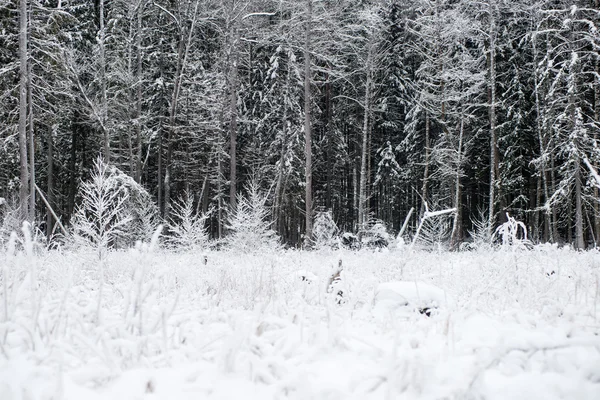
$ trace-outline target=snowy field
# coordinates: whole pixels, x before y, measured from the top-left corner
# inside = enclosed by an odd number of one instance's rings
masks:
[[[289,252],[254,254],[215,252],[204,253],[177,254],[134,250],[110,253],[102,264],[96,254],[45,252],[35,255],[0,255],[0,399],[5,400],[68,399],[482,399],[600,399],[600,252],[578,252],[542,245],[531,250],[444,253],[399,251],[385,252]],[[429,317],[393,298],[387,285],[386,297],[374,298],[380,283],[404,281],[396,287],[405,290],[416,282],[416,296],[438,295],[439,308]],[[344,268],[334,294],[327,294],[328,278],[341,259]],[[335,294],[343,290],[342,305]]]

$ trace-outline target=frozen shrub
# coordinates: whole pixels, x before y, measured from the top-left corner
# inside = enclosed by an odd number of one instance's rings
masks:
[[[527,237],[527,229],[524,223],[517,220],[506,213],[507,221],[499,226],[495,231],[494,238],[500,238],[503,246],[509,246],[530,247],[531,243]]]
[[[386,248],[392,240],[392,238],[388,232],[386,227],[382,220],[373,219],[369,223],[366,230],[362,233],[361,244],[363,247],[374,248]]]

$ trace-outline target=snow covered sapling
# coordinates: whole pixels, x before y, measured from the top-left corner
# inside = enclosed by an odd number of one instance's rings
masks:
[[[444,218],[440,220],[440,217],[457,212],[455,208],[446,209],[438,211],[430,211],[427,202],[424,202],[425,210],[416,231],[411,244],[411,248],[413,248],[416,242],[419,240],[423,230],[425,227],[424,235],[425,233],[425,243],[430,245],[433,244],[440,245],[442,241],[446,240],[449,236],[449,222]]]
[[[230,232],[225,241],[229,248],[242,251],[255,251],[263,249],[275,249],[279,248],[279,237],[271,228],[271,224],[269,221],[269,209],[266,204],[267,199],[267,195],[261,191],[257,182],[253,180],[245,186],[246,195],[237,194],[237,207],[231,214],[228,220],[227,228]]]
[[[476,217],[471,218],[473,229],[468,231],[472,242],[464,244],[463,248],[467,250],[474,249],[490,249],[492,244],[492,236],[491,238],[492,229],[490,225],[490,221],[486,211],[483,208],[479,208]]]
[[[104,259],[108,248],[114,246],[117,240],[125,235],[127,225],[131,222],[131,218],[125,214],[125,204],[128,199],[128,194],[115,186],[114,174],[99,157],[95,163],[94,168],[89,181],[83,182],[80,191],[82,201],[79,205],[73,219],[72,226],[75,242],[80,245],[97,249],[99,260]]]
[[[338,241],[337,237],[338,227],[333,219],[331,211],[324,211],[322,212],[317,212],[315,218],[313,229],[313,243],[315,248],[334,247]]]
[[[8,242],[12,232],[20,232],[21,221],[19,209],[15,206],[16,202],[10,202],[3,198],[0,198],[0,246]]]
[[[195,210],[193,203],[193,197],[190,193],[186,192],[183,197],[173,203],[172,216],[168,224],[168,229],[172,235],[168,241],[176,248],[184,250],[195,250],[205,248],[208,242],[208,235],[206,227],[206,221],[210,213],[201,213]]]
[[[131,178],[116,168],[108,166],[99,157],[95,163],[90,179],[82,183],[80,191],[81,201],[73,218],[72,227],[76,243],[80,245],[91,246],[98,249],[100,259],[106,250],[113,247],[124,247],[133,245],[137,239],[149,240],[158,224],[158,211],[148,192]]]

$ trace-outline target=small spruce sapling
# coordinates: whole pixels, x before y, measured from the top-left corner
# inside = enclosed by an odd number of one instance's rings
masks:
[[[471,219],[473,229],[468,231],[472,242],[464,244],[463,248],[468,250],[483,249],[489,250],[492,245],[492,237],[489,235],[492,231],[487,213],[487,211],[482,208],[478,208],[477,216],[472,218]]]
[[[313,243],[315,248],[335,247],[339,243],[338,234],[339,230],[334,220],[333,219],[331,211],[323,211],[316,213],[313,229]]]
[[[95,163],[90,179],[82,183],[80,191],[81,202],[75,213],[73,221],[73,231],[77,244],[93,247],[103,251],[109,248],[120,248],[132,246],[138,240],[149,241],[160,222],[157,208],[148,192],[131,178],[116,168],[105,164],[99,157]]]
[[[225,242],[229,248],[242,251],[254,251],[268,249],[275,250],[280,247],[280,243],[278,235],[271,228],[271,222],[269,222],[269,209],[266,204],[267,200],[267,195],[261,191],[257,182],[253,179],[246,187],[246,195],[237,194],[237,208],[232,212],[228,221],[227,227],[230,232]]]
[[[125,205],[129,196],[121,190],[115,190],[113,177],[114,173],[99,157],[95,163],[90,179],[82,184],[80,191],[82,200],[75,213],[72,224],[73,234],[76,244],[85,247],[91,247],[96,249],[100,261],[105,258],[107,250],[114,245],[118,239],[126,234],[126,228],[132,220],[125,212]]]
[[[195,250],[207,247],[209,237],[206,227],[206,221],[211,212],[201,213],[195,210],[193,203],[193,196],[186,192],[183,196],[173,203],[172,216],[168,224],[168,228],[171,234],[169,242],[174,248],[185,250]]]

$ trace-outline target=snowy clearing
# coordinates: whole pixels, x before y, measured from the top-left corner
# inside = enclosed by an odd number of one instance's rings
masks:
[[[600,394],[600,324],[598,320],[600,265],[599,252],[580,252],[540,245],[529,251],[504,250],[485,252],[440,253],[410,252],[290,252],[259,254],[208,252],[205,266],[203,253],[178,254],[131,251],[110,253],[101,265],[94,254],[49,252],[36,256],[0,254],[2,280],[0,286],[0,391],[2,400],[31,399],[286,399],[442,399],[465,398],[488,399],[598,399]],[[422,282],[423,294],[408,290],[407,298],[430,296],[439,307],[430,317],[405,307],[383,307],[374,299],[378,287],[393,304],[395,292],[405,291],[411,282]],[[344,267],[339,284],[345,299],[338,306],[334,294],[327,294],[327,281],[341,258]],[[106,283],[100,288],[99,274],[103,269]]]

